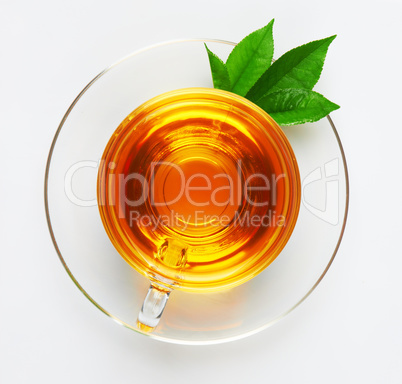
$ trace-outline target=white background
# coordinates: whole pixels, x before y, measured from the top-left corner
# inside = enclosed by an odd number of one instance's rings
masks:
[[[401,70],[402,4],[400,0],[362,1],[347,0],[259,1],[126,1],[1,1],[0,6],[0,87],[1,225],[0,282],[0,382],[5,384],[24,383],[185,383],[242,383],[255,381],[277,383],[402,383],[402,255],[400,239],[402,233],[401,176]],[[267,330],[243,340],[220,345],[199,347],[172,345],[152,340],[117,325],[92,305],[73,284],[58,259],[47,230],[43,200],[43,180],[47,154],[55,131],[66,109],[85,84],[106,66],[136,49],[161,41],[185,37],[208,37],[236,41],[274,18],[275,22],[276,57],[297,45],[334,34],[339,35],[330,48],[319,89],[343,107],[332,115],[343,141],[350,169],[351,187],[350,215],[343,243],[332,267],[315,292],[287,318]]]

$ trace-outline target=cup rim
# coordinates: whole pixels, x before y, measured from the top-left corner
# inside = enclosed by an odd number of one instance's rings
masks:
[[[164,279],[163,284],[174,290],[181,290],[191,293],[210,293],[233,288],[246,282],[259,274],[266,268],[278,257],[290,238],[296,224],[299,212],[301,200],[301,185],[299,168],[292,146],[281,128],[270,115],[246,98],[224,90],[204,87],[191,87],[175,89],[153,97],[134,109],[115,130],[105,147],[98,173],[97,184],[97,195],[98,207],[104,228],[115,248],[123,259],[140,274],[157,284],[161,284],[160,278]],[[116,209],[109,209],[104,202],[108,201],[108,188],[102,187],[101,183],[103,179],[103,185],[109,185],[109,173],[113,174],[115,180],[114,166],[111,172],[107,164],[118,162],[114,157],[116,152],[120,152],[123,144],[127,140],[126,135],[131,133],[134,125],[142,126],[147,115],[168,108],[181,108],[182,102],[186,104],[193,99],[208,102],[208,104],[216,102],[219,106],[224,103],[230,106],[232,115],[244,115],[248,111],[253,110],[251,123],[255,129],[262,133],[272,145],[274,154],[280,159],[284,166],[281,170],[289,176],[285,187],[289,193],[289,198],[283,205],[281,213],[286,216],[286,225],[280,227],[279,231],[275,230],[268,245],[256,253],[255,261],[249,266],[249,260],[244,260],[248,265],[247,271],[213,282],[209,280],[203,281],[179,280],[160,271],[149,271],[149,265],[154,263],[153,258],[149,263],[138,248],[133,243],[127,233],[129,229],[117,224],[118,220]],[[213,95],[219,96],[219,100],[214,100]],[[171,234],[168,238],[173,238],[175,234]],[[115,201],[112,206],[118,206]],[[226,254],[221,257],[227,258]],[[176,270],[171,272],[177,274]]]

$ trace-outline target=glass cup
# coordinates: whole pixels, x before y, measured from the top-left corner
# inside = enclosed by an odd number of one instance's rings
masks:
[[[152,282],[136,323],[141,329],[150,331],[158,324],[172,289],[200,293],[232,288],[251,279],[263,270],[278,256],[290,237],[297,219],[300,203],[300,178],[296,159],[289,142],[281,129],[270,116],[257,106],[244,98],[229,92],[205,88],[187,88],[169,92],[151,99],[130,113],[113,134],[103,154],[98,177],[98,204],[104,226],[114,246],[127,262]]]

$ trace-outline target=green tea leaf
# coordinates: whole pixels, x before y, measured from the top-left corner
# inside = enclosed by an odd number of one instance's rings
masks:
[[[341,107],[333,103],[320,94],[311,90],[301,89],[283,89],[269,94],[258,100],[257,104],[263,109],[280,125],[291,125],[300,124],[317,121],[326,116],[331,112]]]
[[[335,39],[336,35],[324,39],[315,41],[290,50],[273,63],[268,69],[258,80],[246,95],[248,99],[255,102],[268,93],[277,91],[281,89],[293,88],[312,89],[317,82],[321,74],[328,48],[331,42]]]
[[[274,46],[273,37],[273,27],[274,19],[269,24],[262,28],[248,35],[234,47],[227,60],[226,65],[229,75],[231,83],[231,91],[242,96],[244,96],[261,76],[270,66],[272,62]]]
[[[268,25],[250,34],[237,44],[228,57],[226,64],[207,48],[215,88],[227,90],[245,97],[265,110],[281,125],[292,125],[317,121],[340,107],[312,90],[320,77],[329,45],[335,39],[336,35],[323,39],[311,42],[287,52],[271,65],[274,47],[272,33],[274,19]]]
[[[204,44],[208,54],[210,65],[213,81],[214,88],[225,90],[230,90],[231,86],[229,75],[225,64],[219,57],[209,50],[206,44]]]

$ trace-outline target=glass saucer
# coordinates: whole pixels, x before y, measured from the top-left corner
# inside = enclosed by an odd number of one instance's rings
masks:
[[[96,202],[96,180],[100,158],[109,139],[122,120],[135,108],[152,97],[175,89],[193,87],[212,87],[209,63],[204,44],[225,60],[235,43],[206,39],[193,39],[162,43],[137,51],[104,70],[87,85],[69,107],[56,132],[49,154],[45,178],[45,207],[50,234],[59,257],[70,277],[83,294],[99,309],[118,323],[135,331],[163,341],[182,344],[211,344],[234,340],[256,333],[278,322],[305,300],[326,274],[339,248],[345,228],[348,208],[349,185],[346,160],[340,139],[334,124],[330,117],[315,123],[283,128],[293,148],[299,165],[302,184],[302,200],[298,221],[289,242],[274,262],[255,278],[235,288],[215,293],[196,294],[173,290],[159,326],[151,333],[144,333],[136,327],[136,320],[149,286],[149,281],[129,266],[113,247],[103,227]]]

